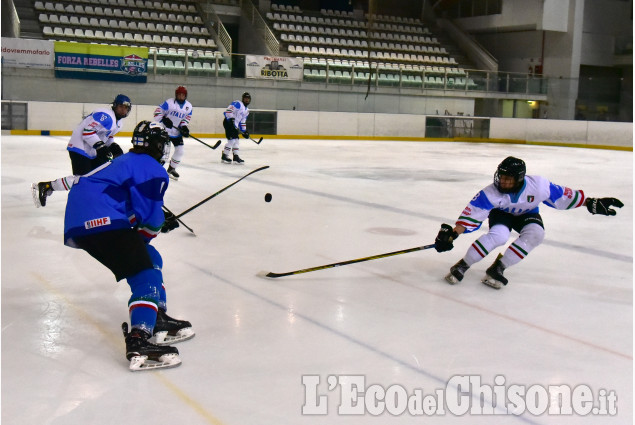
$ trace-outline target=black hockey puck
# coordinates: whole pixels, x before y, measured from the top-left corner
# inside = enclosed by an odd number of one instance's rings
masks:
[[[270,193],[266,193],[264,198],[265,200],[265,202],[270,202],[272,199],[272,195]]]

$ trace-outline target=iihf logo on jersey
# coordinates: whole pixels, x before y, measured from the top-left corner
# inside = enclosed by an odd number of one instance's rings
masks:
[[[87,221],[84,224],[86,229],[90,229],[98,227],[110,225],[111,223],[110,217],[102,217],[104,218],[100,218]]]
[[[139,75],[145,73],[146,67],[146,60],[136,55],[132,54],[122,58],[122,63],[121,70],[130,75]]]

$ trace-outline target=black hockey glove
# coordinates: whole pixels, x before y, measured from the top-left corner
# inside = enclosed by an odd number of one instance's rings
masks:
[[[110,151],[108,147],[104,142],[101,141],[94,144],[93,147],[96,151],[97,158],[101,160],[104,163],[112,160],[113,159],[113,155]]]
[[[447,224],[442,224],[438,234],[435,240],[435,248],[437,252],[444,252],[453,249],[453,241],[459,236],[457,232],[455,232],[451,226]]]
[[[242,136],[246,139],[248,139],[250,136],[250,134],[246,131],[242,133]]]
[[[167,233],[179,227],[179,224],[174,214],[168,212],[164,212],[165,220],[161,228],[161,232],[163,233]]]
[[[620,208],[625,205],[619,200],[615,198],[588,198],[586,204],[588,211],[592,214],[598,214],[608,216],[612,216],[616,215],[616,211],[610,207],[614,206]]]
[[[120,156],[124,153],[122,149],[117,143],[113,142],[108,146],[108,147],[114,159]]]
[[[161,119],[161,123],[167,128],[173,128],[173,124],[171,120],[166,117],[164,117]]]
[[[179,130],[182,136],[187,138],[188,137],[190,136],[190,132],[188,127],[184,125],[184,126],[179,127]]]

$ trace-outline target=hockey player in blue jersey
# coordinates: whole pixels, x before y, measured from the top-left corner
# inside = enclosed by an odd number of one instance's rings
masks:
[[[101,108],[94,111],[83,119],[74,130],[67,147],[71,161],[73,175],[50,181],[46,181],[32,184],[32,197],[37,208],[46,206],[46,197],[51,195],[53,191],[69,191],[78,177],[87,173],[118,156],[124,154],[121,148],[114,140],[114,135],[120,131],[123,125],[123,119],[127,117],[131,110],[132,105],[129,97],[120,93],[114,99],[110,108]]]
[[[133,148],[127,153],[104,164],[86,175],[80,177],[69,193],[65,214],[64,239],[65,245],[84,250],[113,272],[117,281],[126,279],[132,291],[128,304],[131,329],[129,333],[127,323],[122,324],[126,345],[126,355],[132,371],[152,368],[177,366],[181,362],[177,349],[167,344],[192,338],[194,334],[190,322],[174,319],[167,315],[166,293],[161,270],[162,260],[160,254],[149,242],[161,232],[167,232],[179,226],[174,216],[165,217],[163,211],[163,198],[169,182],[168,176],[160,161],[168,154],[169,138],[162,124],[143,120],[135,128],[132,140]]]
[[[615,198],[587,198],[583,191],[557,185],[540,176],[526,176],[526,166],[523,160],[513,157],[507,157],[498,165],[493,182],[478,193],[465,208],[453,227],[447,224],[442,225],[435,242],[435,248],[439,253],[453,249],[453,242],[461,233],[469,233],[479,229],[486,218],[489,222],[489,231],[480,237],[472,244],[463,258],[453,266],[445,278],[451,285],[460,282],[468,269],[498,247],[506,243],[513,229],[520,234],[503,254],[499,254],[495,261],[486,271],[486,275],[481,282],[498,290],[508,283],[503,270],[520,262],[535,248],[542,243],[544,236],[544,226],[539,211],[539,205],[543,203],[555,209],[566,210],[585,206],[590,213],[611,216],[616,215],[616,211],[611,207],[622,207],[623,203]]]
[[[186,100],[188,92],[185,86],[178,86],[175,91],[175,96],[165,101],[154,110],[154,120],[162,123],[166,128],[171,142],[174,146],[174,152],[170,160],[167,171],[170,178],[177,180],[180,176],[176,169],[180,163],[184,155],[184,144],[183,137],[190,137],[189,127],[193,111],[192,104]]]
[[[247,140],[250,136],[246,129],[246,120],[249,114],[248,107],[251,101],[251,95],[247,92],[242,94],[241,100],[235,100],[228,106],[224,113],[223,126],[226,132],[227,142],[222,152],[221,161],[229,164],[233,161],[238,164],[243,164],[244,162],[239,155],[239,131]],[[229,157],[232,153],[232,158]]]

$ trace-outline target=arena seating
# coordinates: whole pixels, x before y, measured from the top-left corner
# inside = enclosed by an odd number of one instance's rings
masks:
[[[186,69],[184,64],[187,53],[189,67],[203,75],[207,73],[216,75],[216,68],[220,54],[217,50],[217,46],[203,22],[195,3],[190,1],[169,2],[144,0],[74,0],[72,1],[50,2],[34,1],[34,7],[38,14],[38,19],[43,28],[43,36],[48,39],[63,41],[149,47],[152,60],[149,65],[149,71],[154,73],[154,65],[158,73],[182,73]],[[219,69],[221,76],[229,75],[228,66]]]
[[[297,6],[274,4],[265,16],[287,54],[304,59],[306,81],[346,84],[367,83],[370,69],[376,70],[374,76],[376,85],[444,89],[475,89],[476,85],[470,78],[466,78],[466,72],[431,32],[418,19],[383,15],[372,15],[372,27],[367,15],[364,20],[355,19],[353,12],[322,9],[320,15],[305,13]]]

